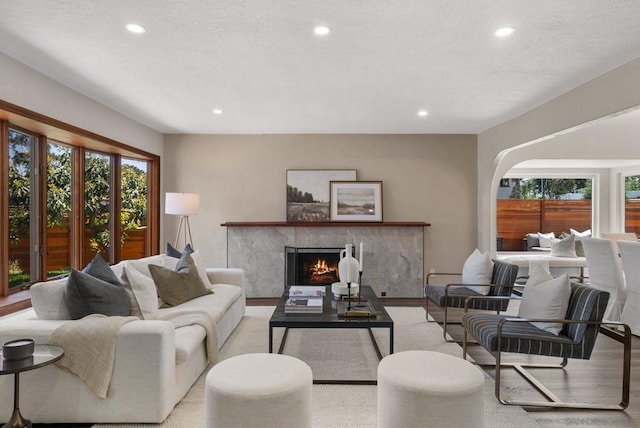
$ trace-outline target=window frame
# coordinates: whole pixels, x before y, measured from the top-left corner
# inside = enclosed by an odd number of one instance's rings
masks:
[[[112,204],[110,211],[113,220],[111,230],[112,241],[117,243],[121,232],[120,218],[121,198],[121,161],[123,157],[147,162],[147,243],[145,251],[148,255],[157,254],[159,250],[160,204],[160,156],[139,149],[12,104],[0,99],[0,190],[3,195],[8,195],[9,187],[8,178],[8,137],[10,128],[26,132],[36,137],[36,149],[34,155],[38,163],[35,167],[37,174],[33,184],[38,222],[31,227],[37,231],[38,252],[37,271],[31,282],[47,281],[46,238],[47,176],[46,172],[47,146],[49,141],[67,145],[72,148],[72,183],[71,244],[71,263],[73,268],[79,269],[89,261],[82,260],[84,233],[84,159],[86,150],[111,156],[112,174],[110,180]],[[8,272],[9,256],[9,215],[8,198],[2,197],[0,201],[0,265],[4,267],[1,271]],[[0,298],[21,290],[20,289],[8,290],[8,275],[3,275],[0,279]],[[120,261],[121,253],[118,245],[112,245],[111,264]]]

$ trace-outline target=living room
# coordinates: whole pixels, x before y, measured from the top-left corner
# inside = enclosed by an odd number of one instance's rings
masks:
[[[188,125],[192,118],[177,110],[189,107],[176,95],[158,102],[148,93],[132,94],[108,87],[108,80],[95,81],[72,66],[80,54],[74,52],[50,69],[35,51],[46,51],[46,44],[33,47],[33,42],[13,33],[3,22],[0,29],[5,41],[0,44],[0,100],[160,157],[160,197],[158,201],[160,246],[151,253],[161,252],[166,242],[173,241],[179,218],[163,214],[165,192],[192,192],[200,194],[200,213],[190,217],[195,247],[205,255],[208,267],[227,267],[227,229],[221,225],[226,222],[285,222],[286,204],[286,171],[293,169],[356,169],[358,181],[381,180],[384,187],[384,222],[413,221],[430,223],[424,231],[424,275],[433,269],[437,272],[458,271],[474,248],[496,252],[495,198],[499,182],[516,164],[529,159],[592,160],[640,159],[640,145],[637,140],[637,109],[640,104],[640,52],[625,44],[613,61],[604,50],[593,62],[602,57],[602,63],[580,69],[557,80],[527,102],[513,106],[504,121],[496,121],[486,128],[470,123],[467,128],[437,127],[442,114],[431,108],[427,117],[416,117],[414,105],[401,107],[397,98],[391,97],[389,109],[405,109],[410,125],[403,129],[388,118],[382,122],[367,118],[356,131],[344,124],[350,116],[342,112],[333,131],[324,129],[325,122],[312,127],[294,122],[293,115],[281,119],[281,127],[242,127],[242,122],[258,122],[263,113],[258,109],[225,125],[217,125],[233,112],[225,107],[222,116],[210,115],[205,118],[220,130]],[[601,198],[594,208],[599,214],[594,229],[600,233],[621,231],[610,177],[600,181]],[[154,116],[146,111],[154,102],[174,103],[175,115]],[[273,83],[273,98],[289,96],[287,89]],[[382,92],[393,92],[394,81],[387,81],[387,88],[372,86]],[[64,81],[64,74],[78,73],[80,81]],[[468,92],[457,99],[456,104],[465,105]],[[239,104],[251,105],[250,93]],[[11,114],[3,113],[2,119],[11,121]],[[589,7],[600,10],[603,6],[592,3]],[[133,106],[117,108],[120,101]],[[224,62],[222,54],[211,62]],[[618,123],[628,117],[629,126]],[[250,81],[251,73],[246,73],[244,82]],[[243,82],[232,84],[238,91]],[[635,5],[629,16],[636,17]],[[318,112],[311,108],[306,117]],[[190,73],[185,65],[181,73]]]

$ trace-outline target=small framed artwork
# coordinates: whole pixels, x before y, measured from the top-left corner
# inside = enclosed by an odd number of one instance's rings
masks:
[[[510,180],[508,178],[504,178],[500,180],[500,187],[506,188],[504,187],[510,187]]]
[[[346,181],[356,181],[356,169],[342,170],[287,170],[286,179],[287,194],[286,197],[286,216],[287,222],[326,222],[330,221],[330,207],[329,203],[330,197],[330,182],[343,180]]]
[[[382,189],[382,181],[331,181],[330,186],[330,213],[331,221],[358,222],[383,222]]]

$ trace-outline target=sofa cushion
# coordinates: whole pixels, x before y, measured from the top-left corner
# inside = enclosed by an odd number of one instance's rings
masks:
[[[192,257],[188,254],[184,254],[177,264],[175,270],[168,269],[162,266],[150,264],[149,267],[150,272],[154,280],[159,296],[166,305],[175,306],[192,299],[208,294],[213,292],[206,288],[199,275]]]
[[[176,365],[178,365],[188,360],[195,350],[202,346],[206,335],[205,329],[199,325],[191,325],[187,326],[181,327],[175,329],[175,339]]]
[[[42,320],[69,320],[71,317],[65,299],[65,293],[67,282],[67,277],[56,280],[36,283],[31,286],[29,290],[31,297],[31,304],[38,318]]]
[[[543,248],[550,248],[552,243],[555,238],[555,232],[545,233],[538,232],[537,234],[539,241],[539,246]]]
[[[91,314],[101,314],[109,316],[128,316],[130,312],[129,299],[125,289],[121,284],[115,285],[83,272],[72,270],[68,278],[65,296],[71,319],[79,319]]]

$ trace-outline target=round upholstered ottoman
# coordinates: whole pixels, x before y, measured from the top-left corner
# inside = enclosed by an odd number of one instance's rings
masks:
[[[427,351],[406,351],[387,356],[379,363],[378,370],[377,404],[378,428],[435,427],[452,427],[469,428],[484,427],[484,376],[480,369],[469,362],[460,358],[442,353]]]
[[[222,361],[211,368],[206,377],[205,390],[205,428],[228,428],[249,427],[272,428],[311,428],[312,371],[309,366],[299,359],[289,356],[277,354],[258,353],[241,355]]]

